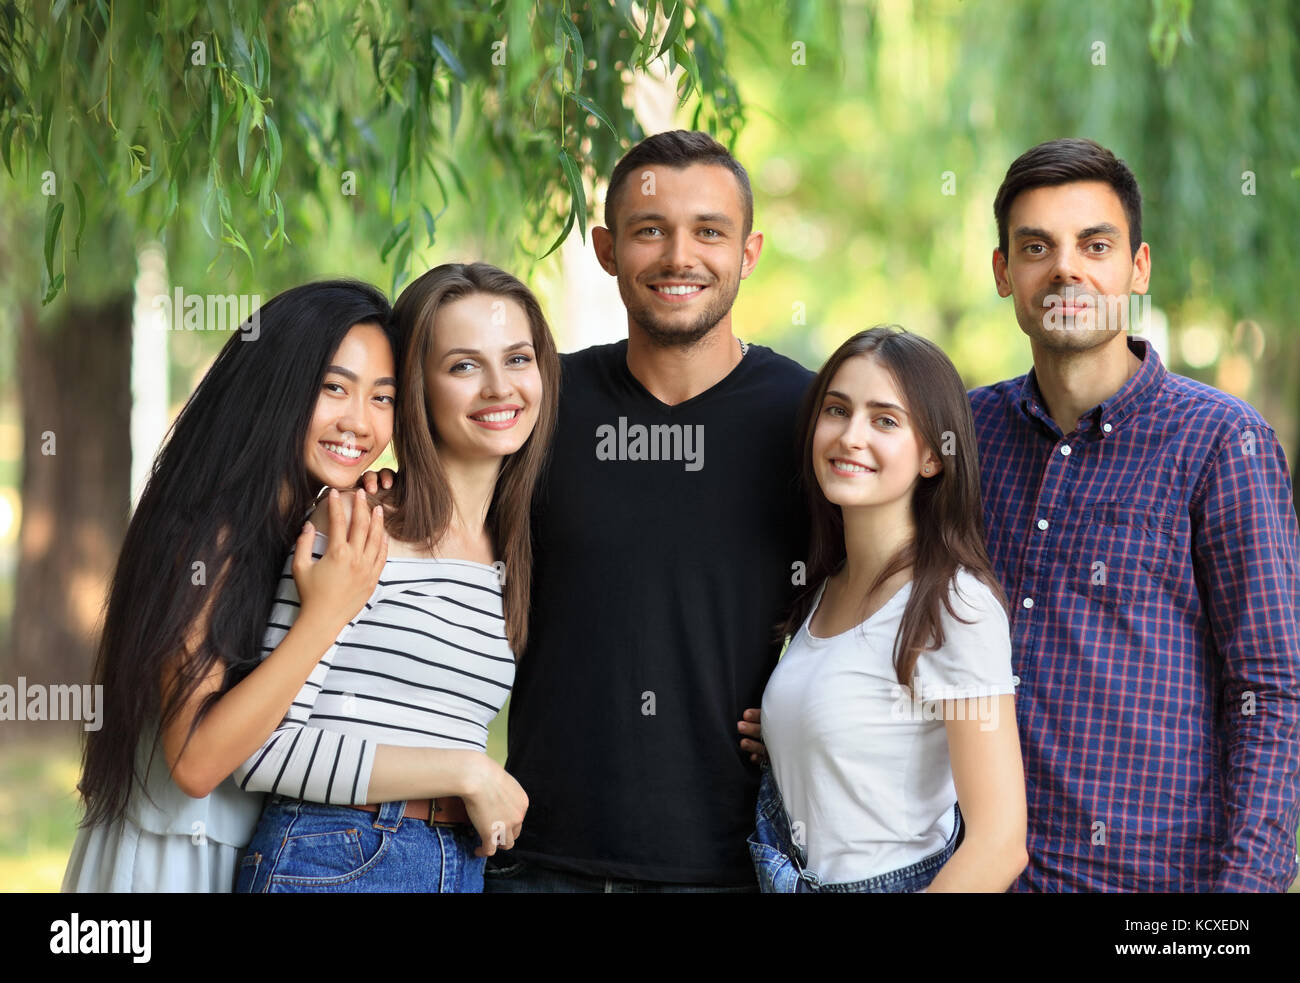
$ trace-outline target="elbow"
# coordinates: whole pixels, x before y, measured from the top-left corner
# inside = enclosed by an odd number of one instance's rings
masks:
[[[1028,866],[1028,859],[1025,838],[1002,838],[992,841],[968,836],[965,844],[972,847],[971,858],[982,873],[979,879],[984,885],[976,890],[1005,892]]]
[[[1016,881],[1028,865],[1028,858],[1025,835],[1022,831],[1019,836],[1007,838],[998,845],[996,852],[997,868],[1002,891],[1006,891]]]
[[[1015,882],[1028,866],[1028,855],[1023,840],[1008,852],[1008,859],[1006,887],[1008,888]]]
[[[172,779],[176,786],[188,797],[197,799],[204,798],[211,794],[223,780],[223,776],[215,776],[182,760],[175,763],[171,770]]]

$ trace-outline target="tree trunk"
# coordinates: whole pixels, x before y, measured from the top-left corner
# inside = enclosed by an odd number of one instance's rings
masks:
[[[19,370],[23,435],[22,516],[11,643],[0,680],[15,686],[20,675],[31,683],[66,685],[88,683],[108,585],[129,518],[132,301],[129,293],[95,305],[68,304],[54,324],[40,324],[36,308],[24,308],[19,315]]]

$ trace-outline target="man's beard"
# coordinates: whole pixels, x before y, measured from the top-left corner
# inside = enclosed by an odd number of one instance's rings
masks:
[[[627,305],[629,316],[640,327],[652,344],[662,348],[680,347],[689,348],[700,342],[730,311],[738,291],[739,281],[729,297],[718,291],[721,280],[709,286],[716,294],[695,319],[687,324],[674,323],[657,317],[648,305]]]

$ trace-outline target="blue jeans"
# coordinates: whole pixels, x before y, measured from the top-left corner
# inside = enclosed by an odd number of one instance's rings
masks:
[[[807,863],[801,847],[793,842],[788,818],[771,767],[763,764],[756,814],[756,830],[747,841],[763,893],[899,893],[916,892],[926,888],[954,851],[961,824],[960,810],[955,803],[953,832],[942,849],[911,865],[858,881],[824,884],[815,873],[806,869]]]
[[[405,801],[383,803],[378,815],[351,808],[272,796],[268,800],[237,875],[235,893],[357,893],[390,892],[481,893],[485,859],[473,854],[481,841],[471,825],[430,826],[419,820],[404,818]]]
[[[542,865],[530,860],[512,858],[509,853],[495,855],[487,867],[484,879],[485,893],[757,893],[757,884],[723,886],[708,884],[659,882],[629,879],[615,879],[569,872]]]

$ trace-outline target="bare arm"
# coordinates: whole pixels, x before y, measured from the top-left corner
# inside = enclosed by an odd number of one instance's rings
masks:
[[[484,845],[476,852],[489,856],[499,847],[512,849],[529,802],[514,778],[484,752],[386,745],[311,724],[312,712],[330,669],[330,660],[318,657],[297,680],[297,689],[284,701],[282,716],[233,770],[236,779],[245,790],[277,793],[302,800],[335,804],[356,804],[460,796]],[[290,634],[306,612],[306,608],[290,621]],[[326,646],[327,652],[343,629],[341,624]]]
[[[190,726],[204,698],[221,688],[226,666],[217,663],[163,730],[163,747],[175,782],[188,796],[206,796],[266,740],[277,727],[303,683],[345,625],[360,610],[374,590],[388,551],[381,510],[354,509],[349,522],[341,507],[343,497],[331,491],[329,512],[330,544],[323,559],[314,563],[311,552],[316,528],[308,522],[295,545],[293,572],[302,600],[302,610],[282,642],[248,676],[221,697],[190,734]],[[205,634],[212,605],[211,597],[190,635],[188,648],[192,653]],[[174,691],[179,677],[175,662],[165,671],[162,683],[165,699]],[[215,580],[218,591],[226,576],[237,574],[227,569]]]
[[[1026,867],[1026,800],[1013,694],[984,698],[991,701],[997,712],[987,722],[979,719],[980,698],[967,699],[959,713],[957,700],[944,701],[945,724],[953,776],[966,829],[964,840],[928,887],[929,892],[1004,892]]]

